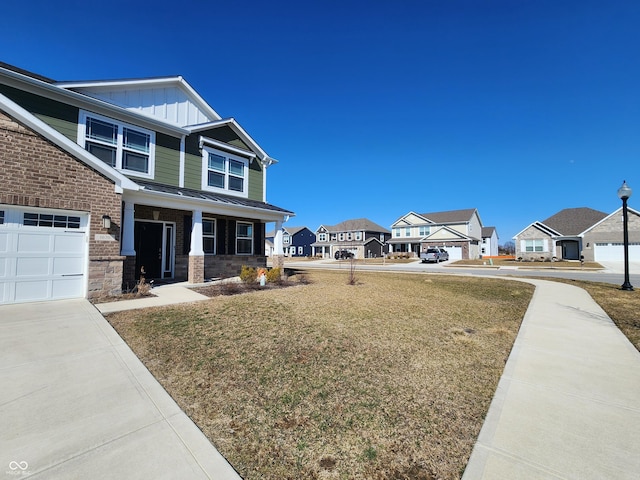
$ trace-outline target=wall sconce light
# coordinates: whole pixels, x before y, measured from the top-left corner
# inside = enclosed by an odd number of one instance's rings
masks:
[[[111,217],[107,215],[103,215],[102,218],[102,220],[103,228],[108,229],[110,229],[111,225]]]
[[[153,214],[153,218],[156,222],[159,218],[159,216],[160,212],[156,210],[155,210],[151,213]]]

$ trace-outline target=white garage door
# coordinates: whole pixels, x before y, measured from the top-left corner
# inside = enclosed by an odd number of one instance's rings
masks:
[[[622,243],[596,243],[594,253],[595,261],[617,261],[624,262],[624,247]],[[629,261],[640,261],[640,243],[629,243]]]
[[[86,286],[86,247],[87,214],[37,209],[17,209],[0,205],[0,304],[84,297]]]
[[[458,247],[452,246],[450,247],[443,247],[449,254],[449,259],[452,260],[461,260],[462,258],[462,247]]]

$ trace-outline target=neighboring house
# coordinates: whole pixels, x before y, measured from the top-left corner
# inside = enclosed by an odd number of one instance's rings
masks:
[[[59,82],[0,63],[0,236],[0,303],[7,303],[116,294],[135,285],[142,274],[148,279],[202,281],[207,278],[237,275],[242,265],[265,266],[265,223],[275,222],[278,228],[294,213],[266,202],[266,169],[275,162],[233,118],[222,119],[182,77],[76,82]]]
[[[386,245],[391,236],[391,232],[383,227],[367,219],[346,220],[334,226],[321,225],[316,231],[316,242],[312,244],[313,256],[321,256],[325,258],[333,258],[338,251],[346,250],[354,254],[355,258],[369,258],[382,256],[387,252]]]
[[[316,236],[308,227],[284,227],[282,230],[282,240],[284,255],[289,257],[302,256],[312,256],[312,249],[311,245],[315,242]],[[267,233],[267,239],[272,241],[275,237],[275,231]]]
[[[483,226],[477,209],[458,210],[418,214],[414,212],[410,212],[396,220],[392,225],[392,237],[389,243],[395,252],[406,252],[419,256],[420,252],[432,247],[444,248],[449,254],[450,260],[471,259],[478,259],[482,254],[480,245],[484,237]],[[496,246],[495,251],[497,256],[497,233],[493,227],[493,232],[486,231],[488,242],[495,237]],[[491,245],[489,250],[493,252],[493,245]]]
[[[480,253],[483,257],[486,256],[498,256],[499,238],[495,227],[482,227],[482,242],[480,248]]]
[[[533,222],[514,237],[516,249],[516,257],[526,261],[539,260],[549,261],[553,259],[576,260],[596,261],[623,260],[623,229],[621,208],[608,215],[606,213],[589,208],[583,207],[564,209],[543,221]],[[640,220],[638,212],[629,208],[629,223],[630,259],[640,260]]]

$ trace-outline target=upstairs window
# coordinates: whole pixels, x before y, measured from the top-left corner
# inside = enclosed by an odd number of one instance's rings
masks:
[[[326,233],[322,233],[318,234],[318,241],[321,242],[325,242],[327,241],[327,237]]]
[[[203,147],[203,179],[202,186],[203,190],[213,191],[246,197],[248,194],[248,160],[237,156],[207,147]]]
[[[112,119],[87,112],[81,111],[80,116],[78,142],[93,155],[108,165],[129,174],[148,178],[152,178],[153,174],[155,146],[155,133],[151,131],[116,121]]]
[[[430,227],[428,226],[420,226],[419,229],[419,235],[422,236],[428,236],[430,233]]]

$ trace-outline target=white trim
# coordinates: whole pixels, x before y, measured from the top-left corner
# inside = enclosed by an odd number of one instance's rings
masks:
[[[234,155],[230,153],[204,146],[202,149],[202,170],[201,189],[205,191],[240,197],[244,198],[248,198],[249,182],[249,159]],[[224,171],[225,184],[224,188],[213,187],[208,184],[208,175],[209,171],[208,164],[208,158],[209,154],[216,155],[225,158],[225,173]],[[240,178],[239,176],[229,174],[229,159],[243,164],[243,191],[238,191],[232,190],[228,188],[228,180],[230,176]]]
[[[77,142],[82,148],[86,149],[86,124],[87,118],[92,118],[116,125],[118,129],[116,151],[116,164],[115,169],[124,172],[128,175],[148,179],[153,179],[155,172],[155,148],[156,136],[155,132],[136,125],[130,124],[86,110],[79,110],[78,125],[78,131]],[[140,132],[149,136],[148,169],[147,173],[127,169],[123,168],[124,148],[123,132],[124,128]]]
[[[109,166],[92,155],[87,151],[21,107],[0,93],[0,108],[21,123],[38,133],[82,162],[104,175],[115,183],[115,193],[122,193],[124,189],[135,191],[139,189],[139,186],[116,170]]]
[[[219,150],[224,150],[230,153],[238,155],[249,158],[252,162],[256,158],[256,154],[252,152],[235,147],[226,143],[215,140],[204,136],[199,136],[199,148],[203,149],[205,144],[212,146]]]
[[[179,164],[179,187],[184,189],[185,175],[185,160],[186,154],[185,156],[186,142],[186,135],[183,135],[180,140]]]

